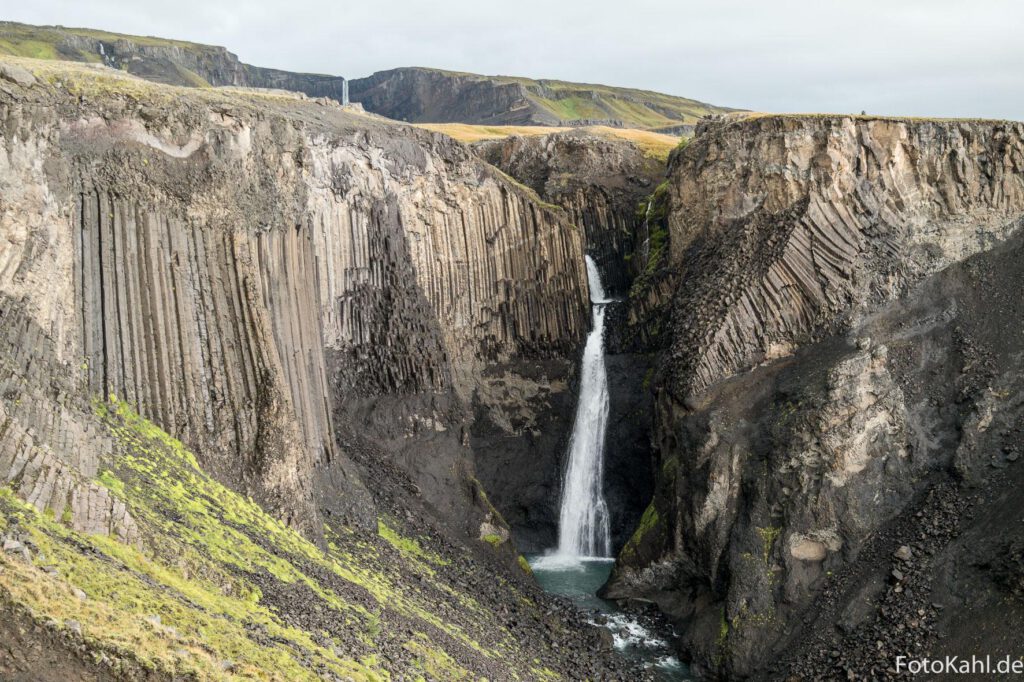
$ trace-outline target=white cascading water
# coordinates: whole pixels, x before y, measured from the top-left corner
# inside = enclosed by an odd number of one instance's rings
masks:
[[[606,298],[596,265],[589,255],[585,257],[592,308],[592,329],[587,338],[582,361],[579,398],[570,445],[561,504],[558,555],[588,557],[607,557],[610,551],[610,537],[608,508],[603,495],[603,455],[609,409],[609,397],[603,338],[605,307],[610,301]]]

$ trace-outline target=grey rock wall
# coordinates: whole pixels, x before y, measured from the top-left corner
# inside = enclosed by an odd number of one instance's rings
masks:
[[[191,96],[92,67],[24,62],[28,69],[60,71],[57,86],[42,78],[2,95],[0,293],[12,308],[4,331],[14,347],[40,348],[36,362],[6,353],[4,409],[1,467],[37,505],[61,511],[69,489],[85,484],[82,494],[102,494],[87,484],[110,453],[107,444],[87,438],[91,399],[112,394],[187,444],[217,477],[256,498],[275,514],[316,536],[322,512],[355,523],[376,524],[365,480],[373,466],[399,467],[437,511],[473,531],[492,512],[478,501],[467,434],[470,404],[485,382],[486,364],[574,355],[587,321],[581,234],[444,136],[372,121],[324,103],[287,96],[239,92]],[[352,458],[342,435],[354,429],[376,441],[388,462]],[[56,469],[40,493],[22,464]],[[129,538],[131,523],[111,508],[102,522]],[[101,524],[77,505],[75,524]]]

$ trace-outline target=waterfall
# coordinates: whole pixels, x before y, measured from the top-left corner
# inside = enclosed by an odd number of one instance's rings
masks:
[[[603,494],[603,455],[609,409],[609,396],[604,354],[604,318],[606,304],[610,302],[605,295],[596,265],[590,256],[585,256],[592,309],[592,329],[587,338],[581,366],[581,379],[579,397],[570,445],[561,504],[558,555],[604,557],[610,554],[609,512]]]
[[[644,238],[640,247],[642,262],[645,266],[648,261],[650,254],[650,228],[649,224],[650,220],[650,214],[653,202],[653,199],[648,199],[646,205],[643,224]]]

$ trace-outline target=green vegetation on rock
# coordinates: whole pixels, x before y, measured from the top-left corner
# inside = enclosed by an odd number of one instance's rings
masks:
[[[777,527],[758,527],[757,531],[761,538],[762,542],[762,557],[765,564],[768,564],[770,555],[775,542],[781,532],[781,528]]]
[[[404,537],[384,520],[378,519],[378,534],[390,544],[407,557],[415,561],[424,561],[438,567],[443,567],[450,563],[438,555],[423,548],[417,540]]]
[[[489,544],[493,547],[497,547],[503,544],[504,540],[501,536],[494,534],[486,534],[481,539]]]
[[[110,401],[94,400],[96,419],[115,439],[116,454],[96,479],[124,504],[139,529],[139,541],[130,546],[105,535],[82,535],[18,499],[8,488],[0,488],[0,528],[30,541],[37,565],[25,563],[7,554],[0,555],[0,596],[29,607],[36,618],[63,623],[76,620],[90,649],[116,662],[170,675],[215,679],[315,680],[329,675],[356,680],[382,680],[390,677],[376,652],[386,644],[414,653],[423,675],[439,680],[471,677],[463,661],[480,656],[504,661],[514,654],[517,640],[471,598],[434,579],[434,570],[450,563],[381,518],[376,538],[343,528],[325,528],[328,545],[324,550],[264,512],[257,504],[221,485],[202,471],[194,455],[182,444],[111,395]],[[405,578],[418,574],[430,591],[440,590],[460,606],[460,621],[476,623],[470,628],[451,622],[437,611],[436,597]],[[291,614],[294,600],[304,601],[303,613],[317,613],[315,627]],[[418,633],[412,641],[403,632],[409,623],[416,626]]]
[[[632,558],[636,556],[637,552],[645,537],[658,525],[659,519],[659,514],[652,501],[645,510],[637,527],[621,552],[621,556],[628,558]]]
[[[580,121],[619,121],[625,127],[645,129],[662,128],[694,123],[707,114],[725,112],[733,110],[686,98],[640,89],[545,79],[537,80],[523,77],[505,76],[491,76],[416,67],[397,70],[408,74],[418,72],[479,83],[488,82],[498,86],[521,85],[528,101],[545,114],[550,123]],[[539,120],[533,122],[543,124],[547,122]]]
[[[661,267],[666,263],[669,244],[669,232],[667,219],[670,207],[670,182],[666,180],[659,184],[648,198],[637,205],[636,212],[636,219],[642,226],[645,244],[637,252],[647,257],[642,264],[643,269],[639,272],[632,285],[630,293],[631,298],[639,298],[647,287],[655,280]]]
[[[118,41],[129,41],[141,46],[158,47],[174,47],[198,52],[213,49],[209,46],[155,37],[126,35],[91,29],[47,26],[36,26],[10,22],[0,22],[0,54],[30,58],[55,60],[59,59],[97,63],[103,62],[100,53],[81,49],[68,40],[73,37],[114,43]]]

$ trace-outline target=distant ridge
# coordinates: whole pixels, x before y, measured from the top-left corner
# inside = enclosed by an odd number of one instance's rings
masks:
[[[232,86],[274,88],[302,92],[313,97],[328,97],[341,101],[345,79],[337,76],[298,73],[254,66],[241,62],[236,55],[222,47],[169,39],[128,35],[91,29],[54,26],[35,26],[12,22],[0,22],[0,54],[45,59],[98,63],[150,80],[166,84],[191,87]]]
[[[687,134],[701,117],[735,110],[690,99],[637,89],[507,76],[489,76],[419,67],[407,67],[378,72],[366,78],[349,81],[352,102],[361,102],[367,111],[411,123],[446,123],[572,127],[601,126],[647,130],[676,136]],[[248,65],[224,47],[157,37],[128,35],[93,29],[33,25],[0,21],[0,55],[96,63],[164,84],[193,87],[230,86],[283,89],[343,101],[346,79],[341,76],[292,72]]]
[[[705,115],[729,112],[735,110],[690,99],[637,89],[505,76],[488,76],[418,67],[408,67],[378,72],[368,77],[350,81],[351,97],[369,110],[391,118],[417,123],[461,123],[495,125],[584,126],[599,125],[645,129],[680,134]]]

